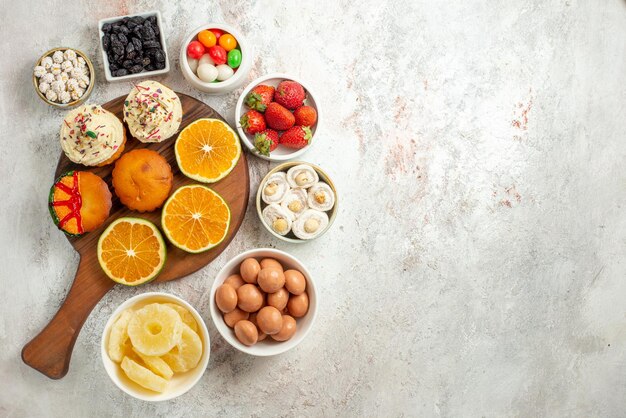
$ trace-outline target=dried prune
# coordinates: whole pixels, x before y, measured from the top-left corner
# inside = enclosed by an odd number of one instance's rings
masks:
[[[128,70],[123,68],[118,70],[112,75],[119,77],[120,76],[124,76],[128,74]]]
[[[143,67],[140,65],[133,65],[129,70],[131,73],[136,74],[134,73],[139,73],[143,71]]]
[[[110,46],[110,36],[107,34],[105,34],[102,39],[102,45],[104,50],[107,51],[109,50]]]
[[[143,47],[142,43],[140,39],[136,37],[133,37],[131,40],[136,50],[142,50],[143,48]]]
[[[147,25],[143,25],[141,29],[141,36],[142,40],[153,40],[156,36],[155,32],[154,31],[151,26]]]
[[[111,23],[105,23],[104,25],[103,23],[102,30],[103,32],[107,33],[111,31],[112,27]]]
[[[128,39],[124,34],[120,32],[117,36],[118,36],[119,41],[124,45],[128,44]]]

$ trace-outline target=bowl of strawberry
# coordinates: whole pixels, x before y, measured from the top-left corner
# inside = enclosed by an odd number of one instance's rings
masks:
[[[245,89],[240,97],[236,106],[236,112],[237,128],[242,141],[250,151],[257,156],[270,161],[283,161],[296,158],[308,150],[313,142],[319,122],[319,110],[313,94],[307,85],[291,76],[283,74],[271,74],[259,78],[254,81]]]
[[[208,23],[197,28],[189,34],[183,43],[180,54],[180,65],[183,76],[193,87],[210,94],[224,94],[240,87],[244,83],[251,68],[253,58],[251,49],[243,35],[235,28],[229,25],[214,23]]]

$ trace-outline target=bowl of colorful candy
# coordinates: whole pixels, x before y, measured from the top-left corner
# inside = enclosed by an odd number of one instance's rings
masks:
[[[251,48],[242,33],[232,26],[221,23],[207,23],[193,30],[183,43],[180,55],[180,64],[182,73],[185,78],[193,87],[210,94],[223,94],[240,87],[244,83],[251,68],[253,59]]]

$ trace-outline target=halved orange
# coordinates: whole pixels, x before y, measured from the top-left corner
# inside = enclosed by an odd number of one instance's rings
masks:
[[[155,278],[164,266],[166,259],[166,245],[160,232],[154,224],[144,219],[127,217],[122,217],[110,224],[100,237],[97,249],[98,260],[105,273],[114,281],[125,285],[134,286],[148,282]]]
[[[178,165],[182,173],[188,177],[201,182],[208,183],[216,182],[226,176],[235,166],[241,154],[241,146],[237,135],[228,124],[220,120],[204,118],[196,120],[181,131],[175,143],[175,153]]]
[[[166,202],[162,210],[161,224],[165,234],[172,244],[185,251],[193,253],[198,253],[214,247],[223,241],[228,231],[230,223],[230,208],[219,194],[205,186],[196,184],[181,187],[174,192]]]

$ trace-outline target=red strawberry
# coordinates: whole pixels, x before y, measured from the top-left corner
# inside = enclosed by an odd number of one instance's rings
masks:
[[[308,126],[312,126],[317,120],[317,112],[313,107],[309,106],[301,106],[294,111],[295,123],[297,125]]]
[[[265,113],[265,119],[268,126],[273,129],[278,130],[286,130],[294,126],[295,122],[295,118],[293,114],[287,109],[276,102],[271,102],[267,107]]]
[[[305,100],[305,92],[303,87],[298,82],[287,80],[283,80],[278,86],[274,94],[274,101],[287,108],[293,110],[303,105],[303,101]]]
[[[255,134],[254,144],[259,153],[266,156],[269,156],[271,151],[275,150],[279,143],[279,136],[277,131],[271,129],[267,129],[263,131]]]
[[[275,90],[274,86],[263,85],[255,86],[247,96],[245,100],[246,105],[252,109],[262,112],[266,110],[267,105],[272,102]]]
[[[255,110],[250,110],[245,114],[241,117],[240,121],[241,125],[245,132],[250,134],[254,134],[262,131],[266,129],[266,123],[264,118],[262,114]]]
[[[289,148],[299,149],[303,148],[309,144],[312,138],[312,134],[310,128],[306,126],[294,126],[281,135],[280,139],[280,143],[285,146]]]

